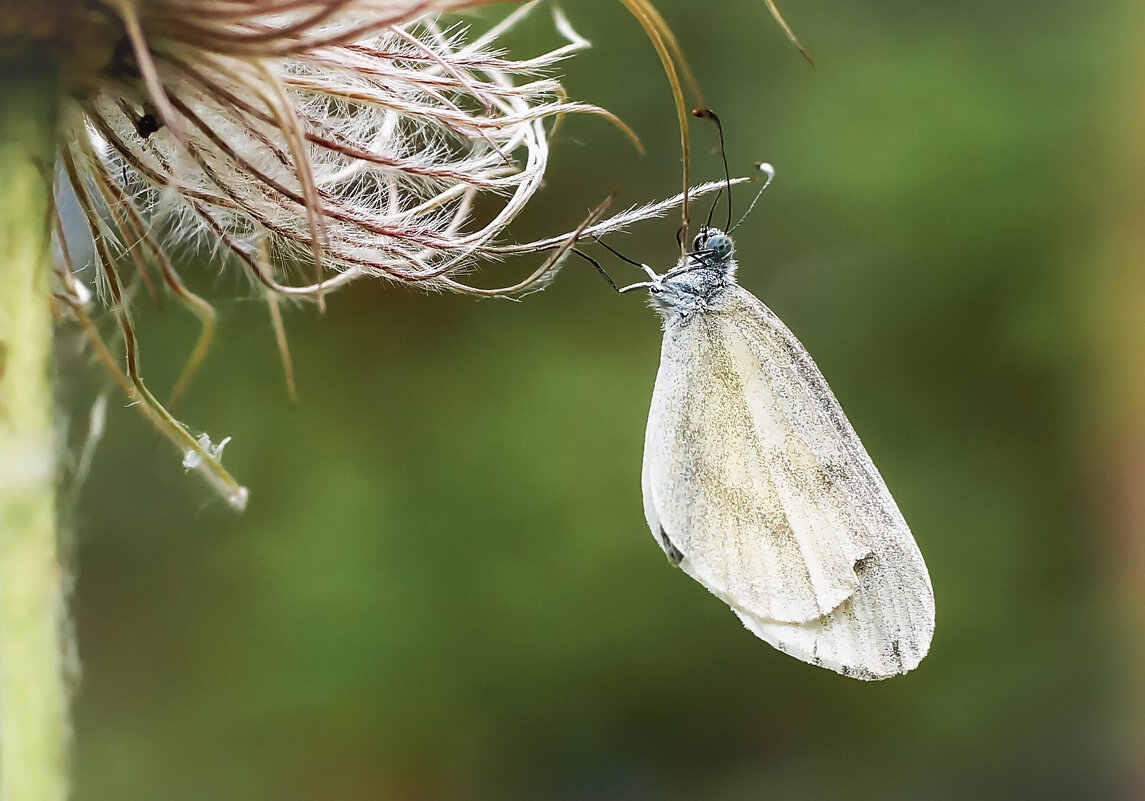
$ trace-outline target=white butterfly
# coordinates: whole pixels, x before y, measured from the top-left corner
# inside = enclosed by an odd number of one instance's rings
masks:
[[[661,276],[641,264],[650,279],[620,290],[646,289],[665,326],[662,354],[647,426],[642,480],[646,521],[669,560],[727,603],[753,633],[785,653],[857,679],[882,679],[914,669],[928,651],[934,627],[933,591],[921,553],[885,484],[810,355],[774,313],[736,282],[732,238],[720,230],[705,225],[677,266]]]

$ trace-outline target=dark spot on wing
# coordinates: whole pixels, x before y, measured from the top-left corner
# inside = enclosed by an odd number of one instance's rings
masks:
[[[898,669],[900,673],[905,672],[904,669],[901,651],[900,640],[896,639],[892,641],[891,650],[898,664]]]
[[[660,537],[666,554],[670,562],[674,567],[678,567],[683,558],[683,554],[671,541],[662,526],[660,529]]]
[[[856,561],[853,568],[854,572],[861,582],[868,572],[869,572],[875,567],[875,555],[872,552]]]

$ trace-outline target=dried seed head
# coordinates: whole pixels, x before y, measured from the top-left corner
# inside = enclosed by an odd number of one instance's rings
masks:
[[[464,28],[444,28],[427,13],[472,4],[456,2],[200,2],[152,0],[137,6],[113,2],[125,30],[102,74],[105,79],[79,100],[87,130],[68,145],[82,172],[101,172],[103,182],[116,184],[150,224],[161,215],[172,239],[205,241],[231,253],[254,280],[275,293],[319,297],[326,290],[368,274],[435,288],[482,257],[538,189],[549,159],[544,121],[566,112],[606,113],[594,107],[565,100],[559,82],[543,76],[555,64],[588,44],[561,23],[570,41],[560,49],[518,62],[491,49],[497,38],[529,9],[522,9],[486,34],[468,42]],[[474,224],[471,209],[482,195],[501,204],[492,218]],[[314,272],[301,281],[280,279],[283,265],[309,261]]]
[[[99,338],[58,224],[58,302],[81,324],[99,358],[144,412],[178,447],[187,466],[204,474],[236,507],[245,502],[246,492],[223,470],[208,437],[191,435],[148,390],[141,379],[139,344],[127,310],[123,275],[133,270],[157,298],[156,271],[168,291],[200,319],[204,331],[173,394],[177,397],[206,351],[215,323],[211,306],[187,289],[166,254],[172,246],[190,244],[215,253],[245,273],[266,297],[281,341],[277,302],[283,297],[322,299],[325,292],[369,276],[435,289],[492,295],[524,292],[544,285],[556,266],[557,256],[510,288],[474,289],[457,279],[483,260],[539,251],[556,243],[561,256],[576,233],[610,231],[665,211],[669,204],[632,209],[603,222],[595,215],[570,234],[522,245],[506,242],[504,232],[540,187],[549,157],[546,123],[567,112],[592,113],[620,123],[599,107],[569,100],[551,71],[560,61],[589,46],[558,12],[553,17],[567,44],[530,58],[515,60],[496,48],[499,39],[536,5],[526,3],[483,34],[440,22],[438,14],[481,4],[469,0],[50,0],[70,20],[45,32],[64,64],[63,120],[59,146],[60,178],[75,193],[94,244],[97,290],[116,313],[124,345],[124,368]]]

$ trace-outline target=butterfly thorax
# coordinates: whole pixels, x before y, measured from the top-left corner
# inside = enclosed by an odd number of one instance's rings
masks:
[[[666,318],[678,317],[687,318],[696,311],[711,309],[727,287],[735,284],[736,263],[732,257],[734,246],[731,237],[718,229],[705,226],[695,238],[691,251],[684,255],[674,268],[661,276],[650,289],[651,304]]]

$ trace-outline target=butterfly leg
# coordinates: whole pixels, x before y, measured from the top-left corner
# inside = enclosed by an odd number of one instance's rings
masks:
[[[655,281],[641,282],[618,288],[617,291],[622,294],[631,291],[639,289],[657,289],[660,285],[659,280]]]
[[[624,255],[604,241],[594,236],[594,240],[614,255],[627,263],[640,268],[654,281],[660,278],[649,266]]]

